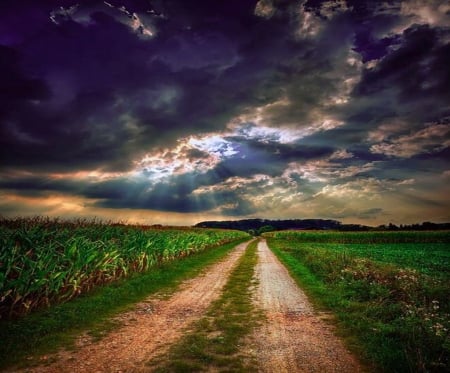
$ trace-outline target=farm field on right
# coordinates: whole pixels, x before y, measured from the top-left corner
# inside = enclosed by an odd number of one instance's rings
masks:
[[[327,310],[335,314],[338,330],[347,340],[349,346],[363,356],[369,365],[386,372],[437,372],[450,370],[450,340],[450,231],[428,232],[357,232],[281,231],[264,234],[270,247],[320,309]]]

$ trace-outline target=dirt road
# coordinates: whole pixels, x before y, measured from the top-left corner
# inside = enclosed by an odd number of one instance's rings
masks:
[[[161,354],[172,344],[178,340],[192,322],[202,316],[212,301],[218,298],[229,274],[243,253],[248,242],[239,245],[222,261],[208,268],[204,274],[183,283],[177,292],[168,299],[159,299],[152,297],[136,306],[134,310],[121,315],[117,318],[123,325],[98,341],[94,341],[86,335],[79,338],[77,342],[77,347],[75,351],[61,351],[55,355],[43,358],[51,363],[30,369],[22,370],[28,372],[50,372],[54,373],[69,372],[138,372],[145,369],[145,364],[155,356]]]
[[[322,321],[313,311],[312,307],[304,293],[298,287],[285,268],[268,248],[265,241],[261,241],[258,245],[258,252],[259,258],[256,273],[259,284],[256,290],[255,299],[258,306],[262,308],[267,319],[255,332],[252,339],[256,342],[252,349],[254,354],[257,358],[260,372],[280,373],[287,372],[322,372],[354,373],[363,371],[357,361],[344,347],[342,343],[333,333],[331,327]]]
[[[157,356],[161,356],[187,332],[190,325],[204,315],[211,302],[218,298],[232,270],[243,253],[248,243],[239,245],[222,261],[210,267],[201,275],[183,283],[177,291],[167,299],[154,296],[139,304],[131,311],[120,315],[116,319],[121,325],[99,340],[94,340],[87,335],[80,336],[73,351],[61,351],[54,355],[42,357],[42,365],[23,370],[8,370],[8,372],[34,372],[38,373],[83,372],[148,372],[154,369],[147,363]],[[278,373],[350,372],[354,373],[363,371],[355,358],[346,350],[341,341],[333,333],[332,327],[324,322],[314,311],[307,298],[290,276],[286,269],[269,249],[263,239],[258,245],[258,263],[255,271],[258,283],[254,288],[254,304],[264,312],[265,319],[249,338],[246,346],[241,347],[257,360],[259,372]]]

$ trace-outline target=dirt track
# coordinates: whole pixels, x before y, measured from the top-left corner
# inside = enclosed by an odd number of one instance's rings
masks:
[[[42,357],[42,365],[23,370],[8,370],[8,372],[49,372],[53,373],[66,372],[148,372],[153,370],[147,363],[157,356],[162,356],[181,336],[187,332],[190,325],[204,315],[211,302],[219,297],[232,269],[234,268],[248,243],[239,245],[222,261],[208,268],[204,274],[183,283],[175,294],[166,300],[153,296],[138,305],[131,311],[120,315],[116,319],[122,325],[96,342],[86,335],[78,337],[74,351],[61,351],[54,355]],[[256,306],[263,310],[266,318],[249,338],[247,346],[241,347],[258,361],[259,372],[280,373],[348,372],[354,373],[363,371],[357,361],[345,348],[340,340],[333,334],[332,327],[324,322],[314,311],[306,296],[298,287],[285,268],[268,248],[264,240],[258,244],[258,264],[255,272],[258,284],[254,289],[254,299]]]
[[[73,351],[62,351],[54,356],[44,357],[43,362],[52,360],[52,363],[21,371],[30,372],[84,372],[137,372],[150,369],[144,365],[154,357],[162,353],[184,333],[187,326],[202,316],[212,301],[218,298],[229,274],[243,253],[248,243],[244,243],[239,245],[222,261],[212,266],[203,274],[182,284],[179,290],[168,299],[158,299],[153,296],[146,301],[138,304],[134,310],[121,315],[117,318],[123,325],[110,333],[99,341],[94,342],[87,335],[80,337],[77,341],[77,349]]]
[[[258,246],[258,252],[259,258],[256,273],[259,283],[255,296],[255,300],[258,306],[262,308],[267,319],[255,332],[252,339],[256,342],[252,347],[253,353],[257,358],[260,372],[280,373],[287,372],[316,372],[327,373],[331,372],[348,373],[362,372],[362,369],[356,360],[344,347],[341,341],[334,335],[330,326],[323,322],[319,316],[314,313],[313,309],[306,296],[298,287],[285,268],[268,248],[265,241],[261,241]]]

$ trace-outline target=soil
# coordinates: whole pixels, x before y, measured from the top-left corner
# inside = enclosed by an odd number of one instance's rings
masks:
[[[341,340],[333,334],[333,327],[322,319],[328,315],[316,313],[304,293],[293,280],[286,269],[269,249],[264,239],[258,245],[258,252],[259,258],[256,270],[256,276],[258,283],[255,295],[255,303],[262,309],[266,319],[255,331],[251,339],[253,340],[252,353],[257,359],[260,372],[311,372],[331,372],[348,373],[363,372],[362,368],[354,356],[346,350]]]
[[[219,297],[230,273],[245,250],[248,242],[239,245],[222,261],[208,268],[205,273],[183,283],[176,292],[169,299],[163,299],[153,296],[137,305],[132,311],[124,313],[117,317],[115,321],[119,321],[120,327],[115,329],[99,340],[95,340],[87,335],[80,336],[76,342],[76,347],[74,351],[63,350],[54,355],[41,357],[42,365],[22,370],[10,370],[15,371],[58,373],[65,372],[105,372],[112,373],[149,371],[145,364],[156,356],[163,353],[185,333],[188,326],[203,315],[211,303]]]

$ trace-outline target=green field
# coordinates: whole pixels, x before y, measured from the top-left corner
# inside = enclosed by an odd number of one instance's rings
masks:
[[[143,272],[162,263],[249,236],[245,232],[214,229],[174,228],[158,228],[96,223],[83,221],[69,222],[61,222],[44,218],[26,219],[0,220],[0,318],[10,318],[23,315],[33,310],[71,299],[92,289],[101,284],[112,282],[135,272]]]
[[[450,340],[450,232],[314,232],[286,231],[265,234],[270,246],[319,306],[334,312],[337,316],[341,332],[347,335],[350,345],[364,356],[369,363],[386,372],[436,372],[449,370]]]

